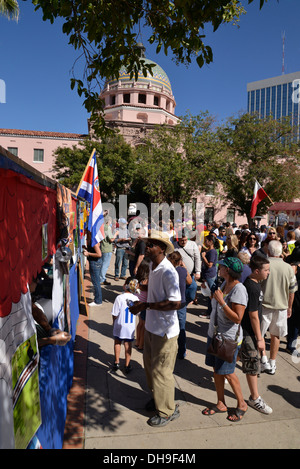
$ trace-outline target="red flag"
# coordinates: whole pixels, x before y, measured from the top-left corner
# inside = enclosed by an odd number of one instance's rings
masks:
[[[255,215],[257,210],[257,206],[264,198],[269,197],[261,186],[256,180],[255,182],[254,193],[252,203],[250,214],[250,218],[254,218]]]

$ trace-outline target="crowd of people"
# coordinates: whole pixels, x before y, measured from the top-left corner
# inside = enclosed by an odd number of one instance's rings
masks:
[[[300,275],[300,229],[298,223],[294,226],[264,226],[250,230],[247,224],[240,227],[230,223],[218,224],[209,222],[197,227],[190,221],[154,225],[137,217],[129,230],[127,220],[123,219],[114,222],[106,216],[105,225],[106,238],[92,249],[89,244],[84,252],[89,261],[92,282],[95,289],[95,298],[93,304],[102,304],[101,283],[108,285],[106,274],[113,251],[115,255],[115,281],[124,280],[123,293],[117,297],[112,308],[115,360],[114,369],[119,370],[120,349],[123,342],[125,350],[125,372],[129,373],[131,369],[130,361],[133,342],[136,334],[136,347],[142,350],[147,383],[152,396],[145,409],[156,412],[147,422],[153,426],[163,426],[181,415],[174,401],[175,391],[173,373],[176,359],[185,359],[187,352],[185,328],[187,308],[190,303],[197,304],[201,296],[207,300],[207,312],[199,316],[209,319],[207,343],[206,364],[212,368],[218,402],[203,410],[203,415],[212,415],[218,412],[228,412],[225,400],[224,386],[227,379],[238,402],[235,411],[228,416],[229,421],[236,422],[242,419],[249,406],[265,414],[270,414],[272,409],[259,394],[257,377],[262,371],[274,376],[276,369],[276,361],[281,337],[287,337],[287,353],[298,354],[296,346],[300,324],[299,294],[298,290]],[[217,336],[234,344],[234,356],[229,360],[222,358],[211,350]],[[246,376],[250,395],[245,401],[235,369],[238,358],[242,363],[242,370]],[[269,359],[266,351],[265,336],[268,330],[270,334]]]

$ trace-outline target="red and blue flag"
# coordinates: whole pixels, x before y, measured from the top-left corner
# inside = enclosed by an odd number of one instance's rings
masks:
[[[101,198],[97,166],[96,155],[96,150],[94,149],[91,156],[83,176],[78,190],[77,195],[90,203],[90,211],[88,225],[88,229],[91,233],[91,245],[93,246],[100,242],[104,237],[104,219]]]

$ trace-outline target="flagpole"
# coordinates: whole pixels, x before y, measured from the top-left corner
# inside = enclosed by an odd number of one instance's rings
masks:
[[[84,282],[82,270],[80,261],[79,259],[78,267],[79,265],[80,278],[82,286],[82,291],[84,299],[85,306],[86,312],[87,313],[88,313],[87,302],[85,292]]]
[[[92,158],[96,150],[95,147],[92,152],[90,157],[83,174],[81,180],[79,184],[76,192],[76,196],[77,196],[82,183],[89,166]]]

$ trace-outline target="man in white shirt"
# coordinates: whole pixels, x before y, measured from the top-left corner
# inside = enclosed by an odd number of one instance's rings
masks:
[[[151,230],[151,237],[145,239],[146,245],[146,255],[151,259],[148,287],[147,303],[138,303],[129,309],[134,315],[147,308],[145,327],[144,350],[144,365],[148,387],[152,391],[153,397],[146,406],[147,410],[156,410],[157,414],[148,420],[149,425],[160,427],[179,417],[180,413],[175,403],[175,386],[173,374],[178,348],[177,340],[179,333],[179,325],[177,311],[181,306],[181,298],[178,273],[174,267],[165,256],[172,252],[174,248],[165,233]]]

